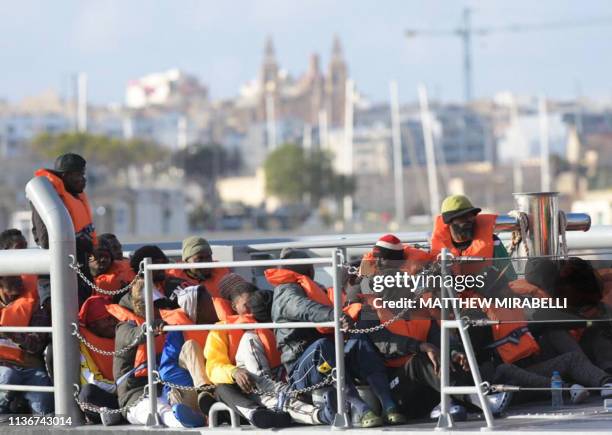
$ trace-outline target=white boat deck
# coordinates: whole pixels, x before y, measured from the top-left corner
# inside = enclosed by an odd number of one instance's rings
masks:
[[[505,434],[514,433],[522,435],[541,433],[573,433],[577,434],[612,433],[612,411],[605,411],[601,398],[593,397],[586,404],[571,406],[555,411],[547,411],[549,402],[533,403],[511,407],[504,417],[495,419],[496,426],[492,431]],[[45,434],[64,435],[107,435],[111,433],[118,435],[144,435],[153,432],[161,432],[165,435],[181,434],[186,432],[222,435],[234,435],[238,432],[253,434],[264,434],[283,433],[317,435],[329,434],[330,428],[326,426],[298,426],[277,430],[263,430],[248,426],[242,426],[240,430],[225,426],[212,429],[206,428],[188,429],[148,428],[142,426],[124,425],[105,427],[101,425],[91,425],[72,428],[66,427],[15,427],[3,422],[0,426],[0,434],[5,435]],[[366,432],[371,434],[406,433],[413,435],[439,433],[435,430],[436,422],[421,421],[405,425],[366,429],[357,428],[339,431],[347,433]],[[472,414],[468,421],[456,423],[456,428],[442,433],[467,435],[472,434],[482,434],[485,420],[479,415]]]

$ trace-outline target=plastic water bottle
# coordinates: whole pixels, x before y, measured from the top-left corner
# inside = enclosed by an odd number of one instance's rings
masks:
[[[551,393],[552,399],[551,403],[552,409],[558,409],[563,407],[563,401],[562,392],[563,382],[559,372],[558,371],[554,371],[551,378]]]

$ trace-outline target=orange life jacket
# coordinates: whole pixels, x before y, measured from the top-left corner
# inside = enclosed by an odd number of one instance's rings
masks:
[[[400,268],[400,270],[413,274],[419,272],[423,267],[425,265],[435,259],[435,256],[423,250],[412,247],[406,244],[403,249],[404,255],[404,263]],[[363,275],[370,276],[376,273],[376,259],[372,250],[363,255],[360,267],[360,274]]]
[[[477,214],[475,222],[475,230],[473,240],[466,250],[460,251],[453,243],[450,230],[449,225],[445,224],[441,215],[437,216],[435,221],[431,239],[431,254],[435,257],[440,253],[443,248],[447,248],[455,257],[463,256],[468,257],[479,257],[492,258],[494,253],[494,244],[493,237],[497,215],[489,214]],[[455,273],[468,274],[475,274],[491,264],[491,260],[480,262],[471,262],[454,265],[453,269]]]
[[[36,281],[26,278],[29,276],[25,274],[22,278],[25,291],[23,295],[12,302],[7,306],[0,309],[0,326],[29,326],[30,322],[38,301]],[[20,363],[24,363],[24,354],[20,346],[8,338],[0,338],[0,359]]]
[[[527,295],[533,297],[544,299],[551,296],[544,290],[530,283],[524,279],[518,279],[513,281],[509,282],[509,286],[512,291],[516,294],[521,295]],[[573,338],[578,342],[581,338],[584,333],[586,328],[573,328],[568,331]]]
[[[263,272],[267,280],[271,285],[275,287],[282,284],[295,283],[301,286],[309,299],[322,305],[333,306],[333,301],[330,297],[328,292],[322,289],[315,281],[308,277],[287,269],[268,269]],[[342,309],[344,313],[355,319],[361,309],[361,304],[352,304]],[[333,328],[316,328],[321,334],[329,334],[333,332]]]
[[[202,281],[198,281],[187,275],[184,269],[171,269],[166,271],[167,276],[181,279],[192,285],[202,285],[206,288],[212,299],[219,320],[225,320],[228,316],[235,315],[230,301],[221,297],[219,286],[219,284],[223,277],[231,271],[226,268],[220,268],[218,269],[212,269],[212,274],[210,278]]]
[[[142,325],[145,319],[137,315],[128,309],[118,304],[111,304],[107,306],[107,311],[116,318],[121,321],[133,321],[138,325]],[[188,325],[193,323],[181,308],[172,310],[159,310],[162,319],[170,325]],[[143,377],[147,375],[147,358],[146,343],[138,346],[134,363],[136,377]],[[185,341],[192,339],[204,346],[209,331],[184,331],[183,334]],[[156,355],[161,354],[165,341],[165,334],[159,334],[155,339],[155,347]]]
[[[540,348],[537,342],[528,329],[523,309],[499,308],[491,306],[490,308],[483,308],[483,310],[490,320],[511,320],[520,322],[506,323],[502,323],[491,325],[494,342],[485,347],[491,349],[495,349],[503,362],[510,364],[514,362],[540,352]],[[483,297],[476,294],[471,297]]]
[[[136,275],[130,267],[126,268],[121,261],[113,261],[113,262],[109,270],[104,274],[98,275],[95,279],[95,284],[102,289],[110,291],[116,291],[132,281]],[[95,290],[93,294],[97,294]]]
[[[100,337],[92,332],[84,326],[79,326],[79,333],[90,343],[96,347],[105,351],[110,352],[114,352],[115,340],[112,338],[106,338]],[[95,363],[103,377],[108,380],[114,381],[113,368],[113,355],[104,355],[98,352],[90,351],[89,354]]]
[[[428,313],[417,313],[414,318],[409,320],[399,319],[384,327],[391,333],[402,336],[409,337],[419,341],[426,342],[428,337],[431,326],[431,320]],[[362,294],[359,296],[375,310],[381,324],[389,320],[394,316],[392,312],[387,309],[381,308],[375,308],[372,301],[379,296],[372,294]],[[412,354],[388,360],[385,360],[385,366],[394,368],[403,366],[408,361],[412,358]]]
[[[96,245],[96,237],[91,208],[86,193],[82,192],[76,197],[67,191],[61,178],[49,170],[45,169],[40,169],[35,172],[35,176],[42,176],[47,178],[51,183],[62,200],[72,219],[73,225],[77,236],[82,234],[88,236]]]
[[[256,332],[264,348],[269,364],[271,368],[278,367],[281,363],[279,350],[278,351],[273,331],[269,329],[257,329]],[[245,330],[228,330],[229,346],[229,353],[230,361],[235,365],[235,359],[238,347],[241,339],[244,334]],[[229,316],[223,323],[231,324],[240,323],[258,323],[251,314],[241,316],[237,315]]]

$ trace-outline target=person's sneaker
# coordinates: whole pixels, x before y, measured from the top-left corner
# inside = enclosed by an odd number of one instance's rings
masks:
[[[579,384],[573,384],[570,389],[570,397],[572,404],[578,404],[582,403],[588,399],[589,395],[589,391],[583,386]]]
[[[254,410],[250,416],[250,423],[257,428],[261,429],[282,428],[290,426],[291,422],[291,418],[289,414],[285,412],[281,412],[270,410],[266,408],[259,408]]]
[[[205,425],[205,420],[202,414],[195,411],[188,406],[183,404],[174,404],[172,408],[173,413],[177,420],[185,427],[190,428],[197,427],[201,427]]]
[[[467,420],[467,411],[465,407],[461,405],[454,403],[452,400],[449,405],[449,413],[454,421],[458,422]],[[430,415],[430,419],[436,420],[440,417],[441,413],[441,404],[438,404],[431,410]]]
[[[612,383],[607,383],[601,386],[604,388],[601,391],[601,397],[604,398],[612,397]]]
[[[357,418],[357,426],[361,428],[367,428],[378,427],[383,425],[383,418],[377,415],[373,411],[369,410]]]
[[[324,391],[321,395],[321,400],[322,404],[319,409],[317,417],[322,424],[332,425],[337,411],[337,399],[336,390],[329,389],[331,390]]]
[[[396,425],[403,424],[407,423],[407,418],[396,408],[389,408],[384,412],[383,417],[385,423],[391,425]]]
[[[502,414],[509,406],[513,396],[512,392],[502,392],[496,393],[489,394],[485,396],[488,402],[491,411],[494,416],[498,416]]]
[[[210,393],[206,391],[198,393],[198,405],[200,410],[204,415],[208,415],[208,413],[211,407],[216,401],[214,396]]]
[[[117,425],[121,423],[122,417],[120,413],[108,413],[102,412],[101,411],[100,416],[101,421],[104,426],[110,426]],[[103,411],[107,408],[103,408],[102,411]]]

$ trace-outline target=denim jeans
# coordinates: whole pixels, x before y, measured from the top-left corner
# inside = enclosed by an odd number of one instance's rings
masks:
[[[33,386],[50,386],[51,382],[44,368],[24,368],[17,366],[0,366],[0,384],[32,385]],[[53,412],[54,406],[52,393],[38,392],[24,392],[23,394],[34,414],[47,414]],[[0,414],[5,414],[9,411],[10,393],[6,392],[0,395]]]

